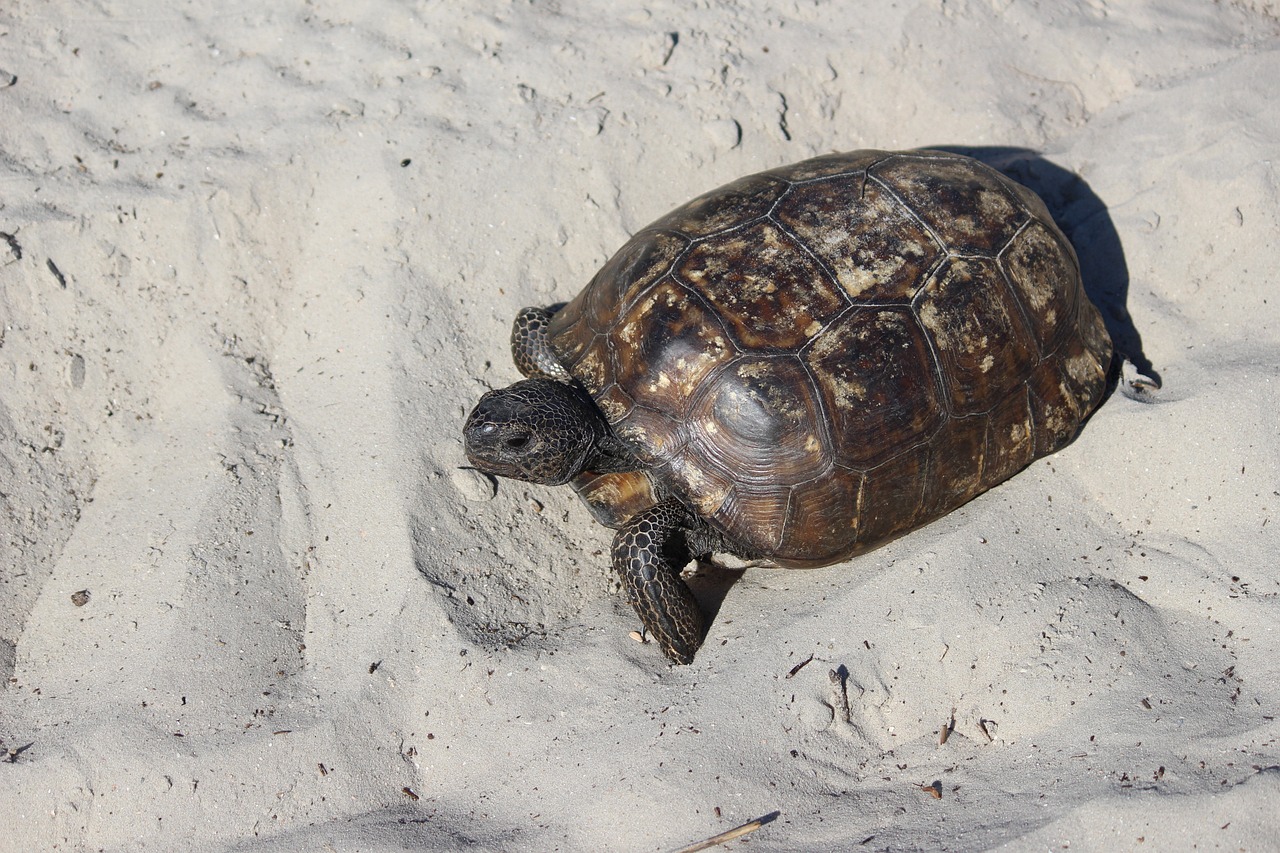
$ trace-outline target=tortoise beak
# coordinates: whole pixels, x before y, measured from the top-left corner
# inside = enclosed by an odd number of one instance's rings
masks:
[[[507,416],[502,406],[495,406],[492,401],[483,398],[470,414],[463,427],[464,449],[469,460],[478,469],[490,474],[521,479],[522,467],[513,461],[529,446],[533,438],[530,431]]]

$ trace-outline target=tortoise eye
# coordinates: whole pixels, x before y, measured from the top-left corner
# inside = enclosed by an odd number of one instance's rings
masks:
[[[528,445],[530,438],[526,433],[508,438],[505,443],[509,449],[520,450],[524,448]]]

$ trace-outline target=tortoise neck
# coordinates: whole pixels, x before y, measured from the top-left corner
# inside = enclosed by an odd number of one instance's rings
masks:
[[[596,473],[620,473],[641,470],[641,465],[630,448],[609,429],[597,442],[593,455],[588,458],[585,468]]]
[[[598,474],[621,473],[640,470],[642,466],[631,448],[614,434],[610,423],[585,387],[576,381],[564,384],[577,392],[578,417],[582,423],[589,424],[592,437],[590,448],[584,456],[578,473],[591,472]]]

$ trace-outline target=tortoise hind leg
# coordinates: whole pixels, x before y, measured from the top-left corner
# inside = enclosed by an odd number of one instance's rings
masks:
[[[512,328],[511,343],[513,358],[518,370],[525,376],[531,378],[547,378],[562,382],[571,382],[570,375],[559,362],[550,344],[547,333],[552,314],[543,307],[525,307],[518,312]]]
[[[680,577],[680,567],[672,565],[665,552],[672,535],[690,526],[692,522],[688,510],[675,500],[666,500],[634,516],[617,532],[612,549],[613,563],[645,628],[657,639],[665,655],[676,664],[690,664],[703,638],[703,614],[691,591]]]

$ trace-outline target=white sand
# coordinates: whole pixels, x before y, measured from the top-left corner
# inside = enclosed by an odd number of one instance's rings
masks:
[[[0,98],[0,248],[0,677],[0,848],[7,850],[664,850],[780,809],[781,817],[733,848],[760,850],[1266,850],[1280,844],[1280,449],[1280,179],[1280,12],[1271,0],[857,3],[662,3],[621,13],[609,2],[170,2],[158,0],[11,0],[1,7]],[[517,307],[570,299],[628,234],[688,197],[741,175],[831,150],[925,145],[1027,147],[1044,155],[1032,173],[1074,235],[1094,291],[1111,291],[1113,325],[1127,312],[1165,389],[1154,406],[1112,396],[1074,444],[938,523],[847,564],[813,572],[749,571],[728,591],[695,664],[675,669],[627,635],[637,624],[604,563],[609,537],[566,490],[488,483],[461,469],[460,422],[481,391],[515,379],[505,340]],[[848,721],[828,677],[841,666],[848,670]]]

